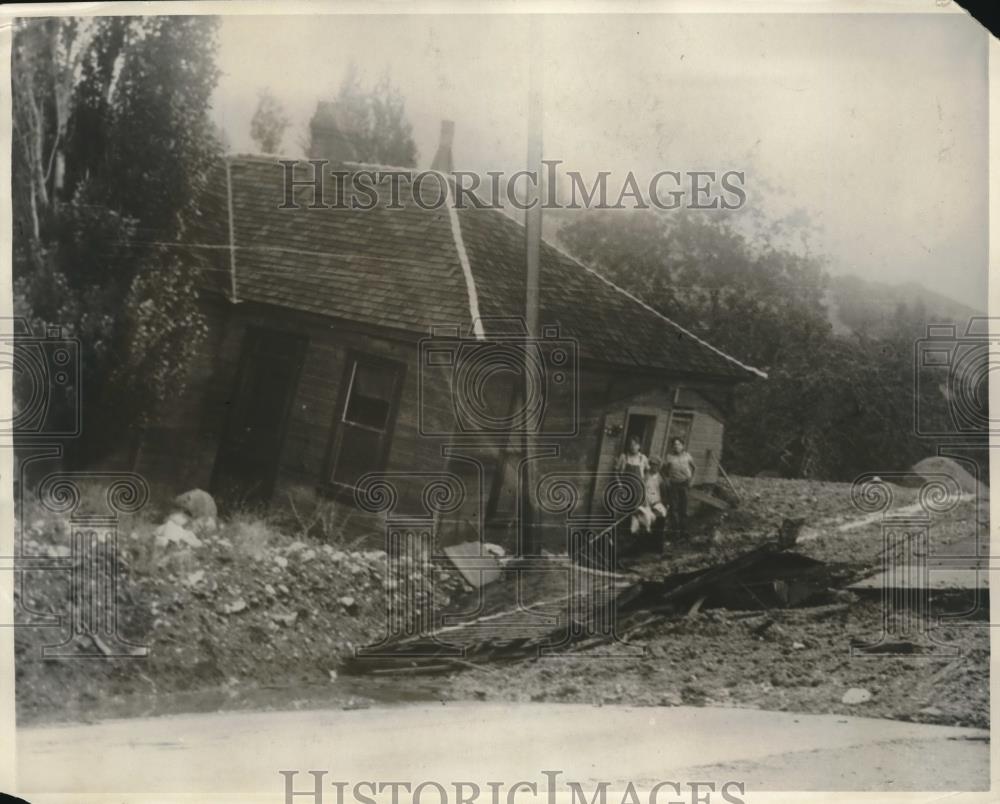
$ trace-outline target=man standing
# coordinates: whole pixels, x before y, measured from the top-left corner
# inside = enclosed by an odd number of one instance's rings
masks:
[[[676,437],[671,439],[669,452],[665,458],[664,465],[666,469],[668,500],[669,505],[668,514],[670,529],[674,537],[687,538],[686,525],[688,492],[697,467],[692,457],[686,450],[682,440]]]

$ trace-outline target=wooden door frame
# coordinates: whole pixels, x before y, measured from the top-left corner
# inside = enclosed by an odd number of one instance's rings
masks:
[[[639,416],[652,419],[653,426],[649,433],[649,445],[647,449],[647,457],[652,454],[656,446],[653,442],[660,419],[669,414],[664,409],[652,406],[644,405],[632,405],[626,407],[625,412],[623,425],[621,449],[623,450],[627,445],[625,441],[628,431],[630,418],[634,416]]]

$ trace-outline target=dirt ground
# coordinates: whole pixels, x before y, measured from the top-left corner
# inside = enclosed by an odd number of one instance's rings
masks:
[[[989,632],[985,597],[980,612],[952,620],[912,639],[920,653],[901,655],[855,651],[850,646],[879,643],[884,627],[880,594],[863,596],[837,589],[827,604],[814,607],[744,611],[718,608],[656,620],[642,630],[623,635],[629,646],[599,646],[578,657],[551,657],[456,674],[446,694],[455,699],[562,701],[656,705],[702,704],[822,713],[841,713],[933,723],[987,727],[989,723]],[[840,566],[845,581],[863,578],[881,569],[883,545],[881,522],[852,507],[849,484],[779,479],[733,478],[743,504],[720,518],[701,521],[692,544],[674,545],[665,558],[639,556],[631,565],[645,574],[674,572],[715,564],[759,543],[787,518],[802,517],[807,520],[795,552]],[[977,532],[985,545],[989,539],[986,501],[965,500],[950,512],[932,517],[931,554],[948,554],[950,546],[967,543]],[[957,599],[934,598],[930,613],[945,616],[976,605],[972,594]],[[917,490],[895,486],[893,511],[914,504]],[[864,690],[862,703],[842,702],[850,689]],[[901,633],[902,623],[889,621],[889,635]]]
[[[628,630],[640,617],[622,618],[622,643],[595,646],[580,654],[471,665],[447,674],[363,678],[345,676],[342,665],[356,647],[376,642],[385,631],[385,591],[407,579],[389,574],[381,550],[357,551],[297,538],[257,522],[232,522],[196,546],[153,548],[150,523],[138,523],[123,540],[128,580],[120,591],[125,634],[151,647],[149,658],[99,661],[42,660],[39,648],[54,641],[54,630],[25,627],[17,630],[17,705],[21,722],[92,719],[108,716],[240,708],[363,707],[403,700],[462,700],[615,703],[656,706],[713,705],[882,717],[952,725],[989,726],[989,641],[983,613],[952,621],[917,640],[926,653],[851,655],[851,645],[877,642],[883,627],[881,600],[837,590],[819,607],[739,611],[717,608],[654,618],[642,628]],[[883,545],[880,523],[852,507],[849,484],[734,477],[742,501],[739,509],[696,522],[691,543],[672,545],[666,557],[639,556],[630,567],[644,575],[685,571],[730,558],[770,537],[785,517],[806,518],[796,551],[843,567],[845,582],[879,570]],[[931,522],[932,552],[946,553],[950,545],[989,532],[984,508],[969,499]],[[68,573],[34,572],[19,590],[19,602],[35,611],[58,612],[68,592]],[[470,591],[456,572],[403,569],[441,607]],[[66,541],[57,521],[30,522],[31,549],[42,554]],[[912,505],[917,492],[899,487],[894,505]]]
[[[547,657],[523,663],[495,666],[455,675],[446,695],[452,699],[570,702],[646,705],[716,705],[820,713],[837,713],[945,724],[987,727],[989,723],[988,669],[989,657],[988,630],[986,626],[942,629],[934,636],[961,654],[950,658],[880,655],[851,657],[851,641],[876,642],[881,630],[881,607],[877,601],[860,601],[848,608],[817,617],[804,614],[805,610],[784,610],[752,615],[716,609],[660,623],[629,640],[641,653],[629,657],[627,648],[604,646],[577,657]],[[853,688],[866,690],[872,698],[857,705],[841,702],[846,692]]]

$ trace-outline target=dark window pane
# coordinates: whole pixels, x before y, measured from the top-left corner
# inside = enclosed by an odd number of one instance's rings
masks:
[[[670,430],[668,434],[667,449],[670,450],[670,444],[675,437],[680,438],[686,447],[688,445],[691,431],[693,424],[693,413],[689,411],[675,411],[671,420],[670,426]]]
[[[349,400],[345,414],[345,421],[383,431],[387,428],[390,409],[389,401],[366,397],[356,394],[352,394]]]
[[[392,400],[396,383],[396,373],[392,368],[365,364],[358,362],[355,366],[354,376],[344,416],[345,421],[351,422],[384,431],[388,426]]]

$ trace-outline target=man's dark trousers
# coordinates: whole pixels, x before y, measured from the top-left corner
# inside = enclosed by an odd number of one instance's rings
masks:
[[[673,533],[681,537],[686,536],[686,525],[689,482],[672,482],[667,486],[669,505],[668,513],[670,528]]]

